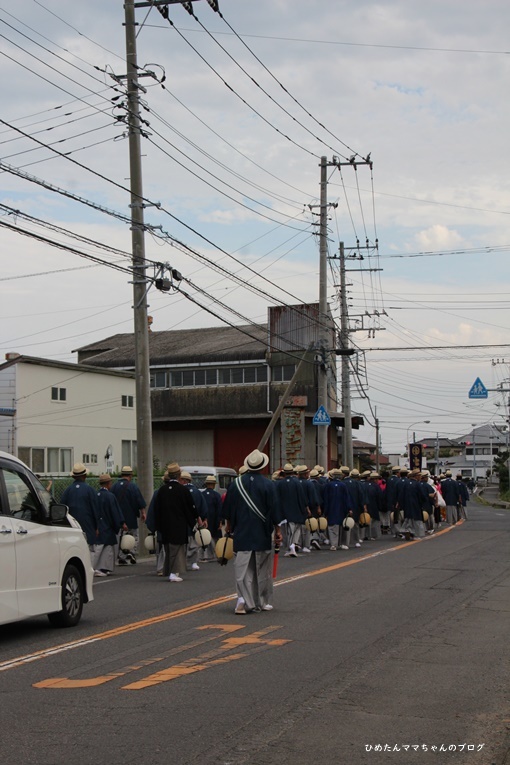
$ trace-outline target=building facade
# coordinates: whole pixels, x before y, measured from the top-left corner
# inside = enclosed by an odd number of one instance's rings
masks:
[[[107,471],[116,471],[124,464],[136,464],[135,380],[132,372],[97,369],[75,363],[65,363],[12,353],[7,355],[6,361],[0,365],[0,449],[18,456],[39,475],[68,476],[75,462],[83,462],[91,473],[98,474]]]
[[[154,456],[162,465],[172,460],[185,464],[219,465],[238,469],[247,453],[258,446],[301,360],[297,379],[265,448],[273,469],[288,461],[313,465],[316,461],[317,426],[311,423],[318,408],[318,377],[320,364],[328,368],[328,411],[333,422],[329,428],[329,467],[337,464],[337,428],[341,415],[337,411],[336,388],[336,333],[329,319],[326,326],[318,320],[318,304],[269,308],[268,324],[153,332],[149,334],[153,444]],[[134,337],[130,333],[112,336],[78,349],[78,362],[96,368],[134,370]]]

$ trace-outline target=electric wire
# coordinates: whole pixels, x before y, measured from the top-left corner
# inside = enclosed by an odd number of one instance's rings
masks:
[[[249,266],[244,264],[227,251],[220,247],[188,224],[187,224],[158,203],[156,205],[158,209],[179,223],[232,260],[252,273],[256,276],[260,275]],[[53,147],[47,147],[58,156],[66,159],[77,166],[104,180],[118,188],[128,192],[129,190],[121,184],[86,166],[72,158],[63,154]],[[278,290],[296,300],[302,304],[304,302],[298,298],[283,287],[280,286],[265,277],[260,277],[266,282],[270,284]],[[37,139],[29,136],[19,128],[12,126],[14,130],[22,133],[33,141],[41,145],[46,146]],[[263,292],[264,296],[271,299],[273,302],[277,299],[269,295],[269,293]],[[155,205],[152,201],[142,197],[140,201],[147,202],[152,205]],[[10,124],[0,118],[0,124],[8,125]],[[186,247],[188,251],[192,250],[180,242],[179,245]],[[177,246],[177,240],[173,239],[174,245]],[[211,267],[215,267],[210,260]],[[4,165],[0,160],[0,166]],[[251,285],[252,289],[255,287]]]
[[[226,19],[219,8],[216,12],[236,37],[271,77],[298,106],[315,122],[324,130],[356,157],[361,157],[361,155],[353,149],[341,139],[333,133],[310,112],[282,83],[245,42],[242,36],[240,36]],[[335,149],[331,149],[336,152]]]
[[[168,22],[181,38],[195,53],[202,61],[221,81],[233,95],[237,98],[266,124],[286,140],[309,155],[314,157],[320,160],[320,156],[314,152],[308,149],[287,135],[262,114],[236,91],[234,87],[230,85],[216,69],[207,60],[189,40],[182,34],[169,17],[165,17]]]
[[[193,11],[193,7],[191,4],[186,9],[204,31],[220,48],[227,56],[264,95],[290,118],[294,122],[302,128],[321,144],[331,149],[334,153],[339,153],[338,150],[331,146],[316,135],[299,120],[280,103],[251,75],[247,71],[201,22]],[[267,72],[272,73],[262,63],[260,59],[253,54],[257,60],[264,68]],[[286,92],[288,92],[275,77],[271,75]],[[352,151],[345,143],[341,141],[342,145]],[[226,24],[227,23],[218,9],[217,13],[223,18]],[[248,50],[252,53],[247,45],[243,43]],[[343,154],[343,159],[348,159]],[[360,156],[356,152],[355,156]],[[242,42],[241,38],[237,38]]]

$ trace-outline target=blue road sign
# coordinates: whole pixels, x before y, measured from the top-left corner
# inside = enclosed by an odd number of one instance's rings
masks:
[[[322,404],[318,409],[314,416],[313,421],[313,425],[327,425],[327,426],[331,425],[331,419],[328,413]]]
[[[488,399],[488,392],[486,388],[478,376],[470,389],[468,396],[471,399]]]

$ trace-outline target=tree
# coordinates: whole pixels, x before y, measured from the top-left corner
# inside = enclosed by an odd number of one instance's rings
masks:
[[[509,471],[508,460],[510,455],[508,450],[506,450],[495,456],[493,461],[494,467],[494,473],[498,475],[499,478],[500,494],[506,493],[509,489]]]

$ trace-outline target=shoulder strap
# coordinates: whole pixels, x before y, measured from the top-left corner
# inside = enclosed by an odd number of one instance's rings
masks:
[[[242,483],[241,476],[239,476],[235,479],[235,483],[239,491],[239,492],[251,511],[260,518],[264,523],[266,520],[266,516],[261,512],[247,492],[245,488]]]

